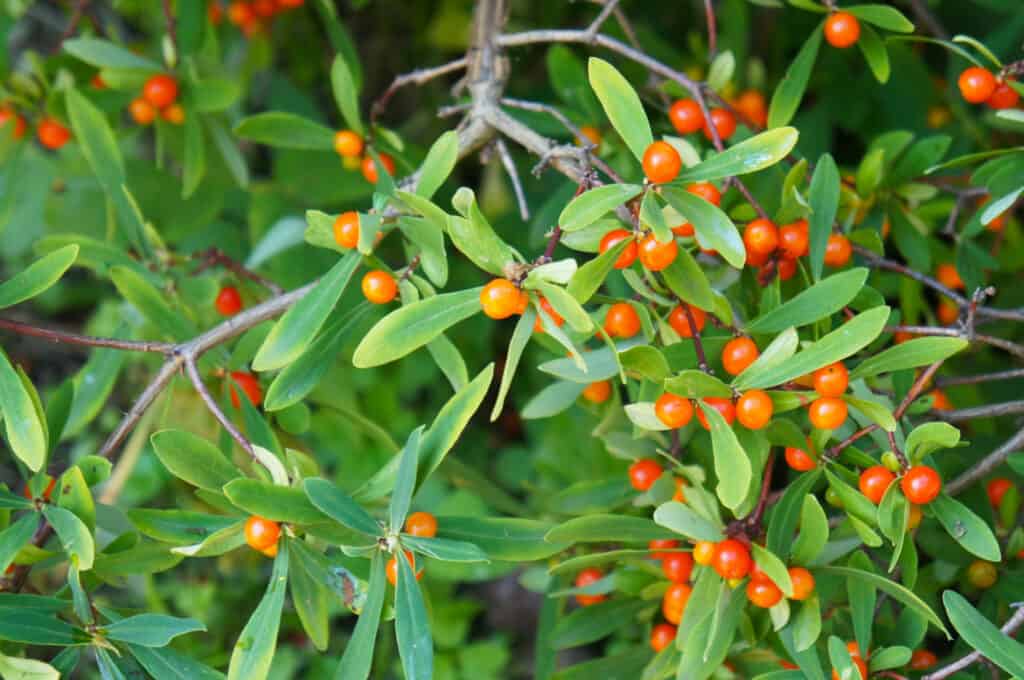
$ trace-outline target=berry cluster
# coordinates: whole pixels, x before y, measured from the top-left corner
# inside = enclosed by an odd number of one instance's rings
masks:
[[[145,126],[153,123],[158,115],[164,120],[175,125],[181,125],[185,119],[185,110],[177,101],[179,92],[178,83],[172,76],[165,74],[158,74],[147,79],[139,97],[133,99],[129,105],[129,111],[132,118],[137,124]]]
[[[376,184],[379,179],[379,165],[369,153],[364,155],[365,143],[362,137],[352,130],[345,129],[336,132],[334,138],[334,148],[346,164],[358,162],[363,177],[372,184]],[[395,163],[393,157],[386,153],[382,152],[378,154],[380,162],[387,174],[393,176],[395,172]]]
[[[302,7],[305,0],[235,0],[228,5],[227,14],[229,22],[238,27],[247,38],[265,32],[269,24],[277,15],[290,10]],[[208,6],[208,13],[211,23],[217,26],[222,20],[224,11],[219,0],[213,0]]]
[[[36,129],[36,133],[39,143],[45,148],[52,150],[61,149],[71,138],[71,131],[53,116],[45,116],[39,120]],[[24,116],[9,105],[0,106],[0,131],[7,125],[12,126],[10,133],[15,140],[23,139],[28,130],[28,124]]]
[[[958,86],[962,96],[968,103],[979,104],[983,103],[995,110],[1009,109],[1016,107],[1020,99],[1020,95],[1010,83],[1009,79],[1001,75],[997,76],[985,68],[976,66],[965,69],[958,78]]]

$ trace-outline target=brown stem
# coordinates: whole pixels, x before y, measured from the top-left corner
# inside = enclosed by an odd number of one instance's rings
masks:
[[[212,247],[206,251],[195,255],[195,259],[200,259],[201,263],[192,274],[197,274],[212,266],[219,265],[234,273],[241,278],[250,280],[265,288],[275,295],[279,295],[284,292],[281,287],[272,281],[249,269],[216,247]]]
[[[717,50],[717,31],[716,18],[713,5],[713,0],[704,0],[704,5],[706,21],[708,31],[709,51],[709,60],[715,57]]]
[[[981,652],[975,651],[957,661],[929,674],[922,676],[921,680],[942,680],[949,677],[983,659]],[[1005,635],[1010,635],[1024,624],[1024,608],[1018,602],[1017,609],[1013,615],[1000,629]]]
[[[937,378],[935,382],[936,386],[941,387],[989,382],[1007,380],[1024,377],[1024,369],[1015,369],[1005,371],[967,376],[961,376],[943,377]]]
[[[436,67],[417,70],[397,76],[386,90],[378,98],[371,107],[370,118],[370,123],[375,126],[379,118],[383,113],[394,94],[401,88],[411,84],[419,86],[439,77],[465,69],[468,63],[467,57],[463,57]]]
[[[941,420],[949,422],[961,422],[979,418],[989,418],[1024,413],[1024,400],[1013,401],[993,404],[977,407],[943,411],[936,411],[935,415]]]
[[[193,358],[185,358],[184,363],[185,371],[194,388],[208,409],[236,442],[249,454],[253,455],[252,445],[241,433],[223,412],[204,383]]]
[[[681,302],[681,306],[685,314],[691,331],[691,335],[700,370],[711,375],[712,372],[707,361],[701,337],[696,324],[694,316],[688,304]]]
[[[109,348],[129,351],[150,352],[168,354],[173,348],[172,343],[145,341],[134,341],[111,338],[90,336],[38,327],[29,324],[8,319],[0,318],[0,328],[22,335],[42,338],[54,342],[83,346]]]

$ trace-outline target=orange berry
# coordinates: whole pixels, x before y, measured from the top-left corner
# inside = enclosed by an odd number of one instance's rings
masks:
[[[834,47],[841,49],[849,48],[857,42],[860,36],[860,23],[854,15],[844,12],[833,12],[826,21],[824,29],[826,40]]]
[[[277,543],[280,535],[280,526],[277,522],[253,515],[247,519],[244,527],[244,531],[246,542],[249,546],[258,551],[264,550]]]
[[[939,303],[936,309],[936,315],[940,322],[945,325],[949,325],[955,323],[959,317],[959,308],[955,303],[950,300],[943,298]]]
[[[696,132],[704,127],[705,122],[705,118],[699,104],[694,100],[676,100],[669,109],[669,115],[670,121],[678,133],[683,134],[688,134]]]
[[[163,109],[174,103],[178,95],[178,85],[176,80],[172,76],[165,74],[157,74],[149,78],[143,86],[142,95],[144,99],[157,109]]]
[[[849,373],[845,366],[842,362],[836,362],[818,369],[813,374],[813,385],[816,392],[823,397],[838,397],[845,393],[848,386],[849,378]]]
[[[764,95],[760,92],[756,90],[746,90],[739,95],[733,104],[734,108],[742,114],[744,118],[755,126],[763,128],[767,125],[768,108]]]
[[[907,528],[910,530],[916,529],[920,524],[923,517],[923,514],[919,506],[911,504],[909,511],[908,523]]]
[[[709,140],[713,140],[712,127],[718,132],[719,138],[723,141],[727,141],[735,133],[737,126],[737,121],[731,111],[721,108],[715,108],[710,110],[710,119],[706,121],[703,127],[704,136]]]
[[[633,463],[629,468],[629,474],[630,482],[633,488],[641,492],[646,491],[651,487],[664,471],[661,465],[653,459],[647,458],[642,458]]]
[[[224,316],[231,316],[239,312],[243,307],[243,303],[240,295],[236,287],[232,286],[225,286],[219,292],[215,301],[215,306],[218,313]]]
[[[396,296],[398,291],[398,287],[397,283],[392,275],[382,270],[374,270],[367,273],[362,280],[362,291],[367,300],[375,304],[386,304],[392,301]]]
[[[670,393],[663,393],[655,403],[655,414],[664,425],[671,428],[680,428],[689,423],[693,415],[693,406],[689,399]]]
[[[270,558],[276,558],[278,551],[278,543],[275,543],[267,548],[259,551],[266,556]]]
[[[584,399],[592,403],[599,404],[606,402],[610,398],[612,390],[610,381],[606,380],[589,384],[583,391],[582,395]]]
[[[334,241],[340,246],[347,249],[352,249],[357,247],[360,235],[359,224],[359,214],[355,211],[348,211],[339,215],[335,220],[333,224]]]
[[[582,138],[577,138],[576,143],[580,146],[591,145],[595,147],[599,147],[602,140],[601,132],[596,127],[590,126],[583,126],[579,128]]]
[[[674,239],[664,243],[658,242],[653,233],[646,236],[639,244],[639,256],[642,266],[649,271],[654,272],[663,270],[672,264],[678,255],[678,245]]]
[[[295,9],[303,6],[305,0],[276,0],[279,6],[284,9]]]
[[[846,402],[840,398],[832,397],[820,397],[810,404],[808,413],[811,423],[815,428],[825,430],[835,429],[841,426],[846,419],[848,411]]]
[[[754,578],[747,583],[746,592],[748,599],[756,606],[767,609],[772,607],[779,603],[782,599],[783,595],[780,589],[770,580],[766,578]]]
[[[923,465],[919,465],[910,468],[903,476],[900,483],[903,493],[910,502],[916,505],[923,505],[931,502],[939,495],[942,485],[940,476],[933,468]]]
[[[676,236],[692,237],[695,232],[693,225],[689,222],[685,222],[681,224],[673,227],[670,229]]]
[[[816,467],[816,459],[805,450],[792,447],[786,447],[785,452],[785,459],[787,463],[792,469],[802,472],[811,470]],[[809,438],[808,440],[808,449],[811,449]]]
[[[234,371],[230,373],[231,383],[229,383],[229,393],[232,404],[236,408],[240,408],[241,405],[240,398],[235,389],[236,382],[254,406],[259,406],[262,401],[262,390],[257,379],[253,374],[242,371]]]
[[[793,587],[793,595],[791,599],[799,601],[807,600],[813,592],[815,585],[815,580],[812,574],[806,568],[800,567],[790,567],[788,571]]]
[[[679,547],[679,541],[674,539],[654,539],[648,542],[648,548],[651,552],[651,559],[662,560],[676,553],[670,552],[659,552],[657,551],[673,549]]]
[[[892,472],[887,468],[881,465],[875,465],[864,470],[859,477],[859,488],[862,494],[870,500],[874,504],[878,505],[881,501],[889,487],[895,478]]]
[[[398,576],[398,565],[396,557],[392,557],[386,565],[386,576],[389,583],[393,586],[397,586]],[[422,572],[416,572],[415,556],[410,550],[404,550],[405,557],[416,576],[416,580],[422,579]]]
[[[962,96],[968,103],[979,104],[988,100],[996,90],[997,82],[994,75],[987,69],[980,67],[969,67],[962,72],[958,79],[958,86]]]
[[[776,225],[767,219],[759,218],[749,223],[744,231],[743,238],[748,254],[763,256],[771,255],[779,246],[779,233]]]
[[[662,568],[663,572],[668,579],[675,583],[684,583],[688,582],[693,568],[694,562],[692,555],[686,552],[671,553],[662,559]]]
[[[933,390],[929,393],[933,400],[932,408],[935,410],[953,410],[953,405],[949,398],[942,390],[937,388]]]
[[[71,138],[71,133],[67,128],[55,119],[51,118],[45,118],[39,122],[36,132],[38,139],[41,145],[48,149],[55,150],[59,149],[65,145]]]
[[[858,657],[852,657],[852,660],[858,671],[862,680],[867,680],[868,676],[868,668],[866,662],[862,659]],[[841,680],[837,671],[833,669],[832,676],[833,680]]]
[[[679,305],[674,308],[670,314],[668,320],[670,325],[681,337],[686,338],[693,337],[694,333],[699,333],[703,330],[706,320],[706,315],[704,311],[696,307],[691,306],[687,306],[693,319],[695,328],[691,327],[687,314],[683,306]]]
[[[256,18],[249,3],[242,0],[237,0],[230,4],[228,11],[228,18],[230,22],[240,27],[251,23]]]
[[[807,254],[809,246],[809,238],[808,225],[805,219],[800,221],[782,226],[779,230],[779,246],[784,257],[794,260]]]
[[[773,403],[770,397],[766,392],[756,389],[751,389],[744,393],[738,400],[735,407],[736,417],[743,426],[752,430],[758,430],[764,428],[770,421],[773,414]]]
[[[1006,478],[997,478],[992,480],[987,484],[986,489],[989,501],[993,508],[999,508],[1005,495],[1014,485],[1012,481]]]
[[[832,267],[842,267],[850,261],[852,254],[852,247],[847,237],[837,234],[831,234],[828,239],[824,259],[825,265]]]
[[[686,485],[685,479],[677,477],[674,481],[675,489],[672,500],[682,503],[686,502],[685,493],[683,489]]]
[[[777,270],[780,279],[784,281],[788,280],[794,276],[797,270],[797,265],[796,260],[792,259],[784,258],[777,261]]]
[[[180,104],[174,103],[162,110],[160,114],[162,119],[171,124],[176,125],[180,125],[184,123],[185,119],[185,110]]]
[[[720,206],[721,200],[721,193],[714,184],[707,182],[700,182],[687,185],[686,191],[700,197],[716,206]]]
[[[947,263],[941,263],[936,269],[936,277],[938,281],[947,287],[954,290],[963,289],[965,285],[956,268],[953,264]]]
[[[624,269],[629,267],[636,259],[638,255],[638,248],[633,233],[623,229],[609,231],[602,239],[599,246],[599,252],[602,254],[618,245],[622,240],[630,240],[631,242],[620,254],[617,259],[614,266],[617,269]]]
[[[641,322],[639,316],[633,306],[628,303],[622,302],[611,305],[607,311],[605,317],[604,328],[608,335],[614,338],[628,339],[637,335],[641,329]]]
[[[406,533],[413,536],[429,538],[436,536],[437,530],[437,521],[436,517],[429,513],[420,511],[411,514],[407,517],[404,528]]]
[[[379,177],[379,166],[374,160],[372,156],[368,155],[363,158],[361,165],[361,171],[365,179],[372,184],[377,184]],[[380,162],[387,174],[393,177],[395,172],[395,164],[394,160],[389,154],[383,153],[379,153]]]
[[[564,319],[553,307],[545,297],[540,297],[539,302],[540,306],[543,311],[555,325],[561,327],[564,323]],[[541,317],[539,313],[534,326],[534,331],[540,333],[545,332]]]
[[[692,588],[688,584],[682,583],[673,583],[664,594],[662,604],[662,613],[664,618],[671,623],[678,625],[682,619],[689,598],[692,592]]]
[[[721,359],[725,371],[731,375],[735,376],[742,372],[759,357],[759,351],[753,340],[748,337],[737,337],[730,340],[723,349]]]
[[[140,125],[149,125],[155,120],[157,113],[156,108],[145,99],[140,97],[131,101],[129,105],[129,112],[133,120]]]
[[[712,408],[720,413],[725,420],[727,425],[731,426],[736,417],[736,412],[734,404],[730,399],[724,398],[707,397],[703,399],[704,404],[698,403],[696,414],[699,422],[706,431],[711,429],[704,413],[704,408]]]
[[[677,177],[682,167],[682,161],[676,149],[668,143],[663,141],[654,141],[644,152],[642,163],[643,171],[650,182],[660,184],[672,181]]]
[[[20,139],[24,137],[27,126],[25,119],[10,108],[5,107],[0,109],[0,128],[9,123],[13,126],[11,135],[16,139]]]
[[[256,16],[263,18],[271,18],[277,10],[275,0],[251,0],[253,10]]]
[[[354,158],[358,157],[362,154],[364,147],[363,139],[358,134],[351,130],[345,130],[337,131],[334,136],[334,150],[341,156],[345,158]]]
[[[583,588],[600,580],[604,575],[601,571],[595,568],[588,568],[581,571],[577,576],[575,580],[575,588]],[[578,604],[585,607],[602,602],[607,598],[604,594],[587,595],[583,594],[579,594],[574,597]]]
[[[716,545],[713,560],[713,566],[715,570],[723,579],[742,579],[748,575],[753,565],[749,550],[746,545],[735,539],[730,538],[722,541]]]
[[[710,565],[713,561],[715,549],[715,543],[708,541],[700,541],[696,543],[692,554],[695,562],[703,566]]]
[[[938,657],[932,652],[925,649],[918,649],[913,652],[909,665],[912,670],[919,671],[927,670],[932,667],[938,662]]]
[[[223,10],[218,0],[209,3],[207,7],[207,17],[211,24],[215,26],[219,25],[223,19]]]
[[[660,652],[671,644],[675,639],[677,632],[677,627],[667,623],[660,623],[652,629],[650,640],[650,645],[655,652]]]
[[[987,106],[995,110],[1000,110],[1014,108],[1018,103],[1020,99],[1019,93],[1006,82],[999,82],[991,95],[986,101]]]
[[[893,339],[895,344],[901,344],[917,337],[913,334],[905,331],[897,331],[894,335]]]
[[[526,296],[517,286],[507,279],[493,279],[482,288],[480,295],[480,301],[484,312],[488,317],[498,320],[507,318],[517,313]]]

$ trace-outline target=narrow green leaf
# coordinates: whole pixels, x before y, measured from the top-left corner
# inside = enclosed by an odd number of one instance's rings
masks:
[[[369,676],[373,659],[375,643],[387,587],[385,579],[385,556],[377,550],[373,555],[370,571],[370,577],[366,602],[358,618],[356,625],[334,676],[334,680],[366,680]]]
[[[999,544],[989,525],[985,521],[966,506],[946,494],[941,494],[930,503],[929,507],[950,536],[955,540],[968,552],[987,561],[997,563],[1001,562],[1001,552]]]
[[[224,680],[223,674],[171,648],[155,649],[128,644],[128,649],[143,668],[151,675],[162,680]]]
[[[399,652],[405,677],[409,680],[429,680],[433,673],[433,642],[428,618],[423,596],[408,560],[400,557],[397,561],[398,567],[398,580],[396,590],[395,613],[395,629]]]
[[[879,83],[884,84],[888,82],[891,72],[890,62],[886,44],[876,31],[868,25],[862,25],[861,35],[857,43],[875,78]]]
[[[698,406],[704,413],[705,417],[710,425],[716,477],[718,478],[717,495],[724,505],[734,511],[742,504],[748,493],[753,477],[752,469],[749,457],[739,442],[733,429],[716,409],[704,406]]]
[[[46,461],[47,451],[47,438],[43,424],[32,398],[18,374],[11,365],[5,352],[0,348],[0,408],[3,414],[4,426],[8,444],[16,457],[34,472],[38,471]]]
[[[325,514],[349,528],[375,538],[381,534],[381,528],[377,521],[370,515],[357,503],[334,484],[325,479],[317,478],[310,478],[303,481],[303,487],[310,501]]]
[[[117,620],[104,626],[105,636],[111,639],[123,642],[135,644],[146,647],[163,647],[169,644],[174,638],[187,633],[199,631],[203,632],[207,630],[205,625],[195,619],[174,617],[162,614],[145,613]]]
[[[689,369],[681,372],[674,376],[667,378],[664,382],[664,389],[674,394],[691,399],[706,397],[731,398],[733,393],[729,386],[716,377],[698,369]]]
[[[669,289],[679,298],[683,301],[704,310],[713,309],[715,303],[713,291],[705,273],[687,250],[681,248],[672,264],[662,271],[662,276]]]
[[[846,567],[834,566],[824,566],[815,570],[823,574],[830,574],[840,578],[853,579],[865,581],[916,612],[925,618],[937,628],[949,637],[949,633],[939,617],[927,604],[911,591],[899,584],[876,574]]]
[[[621,627],[633,624],[638,613],[648,605],[641,600],[626,598],[608,600],[591,606],[579,608],[563,618],[557,623],[552,633],[551,643],[555,649],[561,650],[579,646],[600,640]]]
[[[981,614],[961,595],[953,590],[946,590],[942,596],[942,600],[954,628],[968,645],[1012,675],[1018,677],[1024,677],[1024,646],[1003,632]]]
[[[225,485],[222,491],[235,506],[246,512],[280,522],[290,522],[298,524],[312,524],[325,521],[325,517],[308,499],[301,489],[281,486],[259,480],[247,478],[239,478]]]
[[[110,41],[95,38],[81,37],[65,40],[62,44],[63,49],[70,54],[95,67],[122,70],[133,70],[145,72],[157,72],[162,70],[160,65]]]
[[[544,539],[551,543],[561,543],[565,544],[599,542],[615,542],[644,543],[656,539],[674,538],[673,532],[656,524],[651,519],[618,515],[595,514],[572,519],[550,529]]]
[[[327,649],[329,638],[329,627],[328,610],[331,598],[331,593],[326,584],[330,576],[326,567],[321,564],[323,556],[316,552],[300,539],[289,543],[291,567],[288,580],[293,604],[304,628],[317,650],[323,651]]]
[[[751,321],[746,330],[750,333],[775,333],[790,327],[798,328],[829,316],[845,307],[860,291],[867,279],[868,273],[867,268],[855,268],[825,278],[805,289],[788,301]]]
[[[118,266],[114,266],[109,271],[110,278],[119,293],[165,336],[177,340],[184,340],[194,337],[198,334],[198,330],[193,322],[176,308],[174,304],[169,302],[167,294],[162,293],[151,283],[134,269]]]
[[[79,246],[71,244],[63,247],[37,260],[14,276],[0,284],[0,309],[6,308],[37,296],[55,284],[75,261],[79,251]]]
[[[325,126],[295,114],[280,112],[265,112],[245,118],[236,125],[234,132],[238,137],[273,147],[308,150],[333,151],[334,131]]]
[[[480,547],[468,542],[436,537],[430,538],[403,535],[401,540],[404,545],[418,553],[427,555],[436,559],[449,562],[488,562],[488,556]]]
[[[775,128],[788,124],[793,118],[801,103],[821,45],[823,34],[822,23],[811,30],[806,41],[789,67],[784,77],[773,94],[769,110],[768,127]]]
[[[202,129],[198,115],[187,116],[183,127],[184,137],[183,171],[182,184],[182,198],[187,200],[199,186],[206,170],[205,145]]]
[[[796,529],[801,516],[804,499],[811,490],[821,475],[820,468],[803,474],[786,488],[781,500],[774,506],[769,517],[766,545],[768,550],[783,556],[787,555],[787,548],[793,545],[793,534]]]
[[[676,501],[670,501],[659,506],[654,513],[653,518],[656,523],[695,541],[712,541],[717,542],[723,540],[724,536],[720,528],[706,518],[696,513],[688,506]]]
[[[612,125],[622,138],[637,160],[641,160],[645,151],[653,142],[653,137],[647,116],[639,97],[633,88],[617,69],[606,61],[593,57],[588,60],[588,75],[590,83]]]
[[[282,541],[274,564],[274,568],[264,596],[240,634],[233,648],[227,676],[229,680],[265,680],[269,674],[276,647],[288,575],[289,560],[288,541]]]
[[[613,247],[578,268],[566,288],[568,292],[581,304],[588,302],[602,285],[607,277],[613,270],[618,257],[630,243],[630,239],[624,239]]]
[[[39,516],[35,513],[29,513],[22,516],[15,522],[0,532],[0,572],[6,569],[13,561],[18,552],[30,541],[39,525]]]
[[[914,24],[909,20],[897,9],[887,5],[875,4],[844,6],[843,11],[850,13],[862,20],[885,30],[902,33],[912,33],[915,29]]]
[[[241,473],[223,454],[217,447],[210,442],[189,432],[168,429],[159,431],[153,434],[150,439],[158,458],[172,474],[195,486],[212,491],[220,492],[221,488],[231,480],[241,477]]]
[[[791,597],[793,593],[793,585],[785,563],[774,553],[755,543],[750,545],[755,563],[782,591],[787,597]]]
[[[807,494],[804,498],[801,508],[800,521],[800,531],[792,547],[790,558],[792,563],[799,565],[809,564],[821,554],[827,544],[829,536],[828,518],[814,494]]]
[[[349,127],[359,135],[364,135],[365,129],[359,111],[359,91],[344,55],[338,53],[332,64],[330,76],[332,91],[339,110]]]
[[[849,377],[851,381],[883,374],[931,364],[946,359],[967,347],[968,342],[960,338],[936,337],[924,337],[913,339],[887,349],[863,361],[852,370]]]
[[[697,240],[702,248],[717,250],[729,264],[737,268],[742,268],[746,260],[746,252],[742,239],[736,226],[728,216],[718,207],[678,186],[664,186],[662,190],[662,195],[674,209],[684,216],[694,227]],[[725,151],[714,159],[705,163],[710,163],[743,144]]]
[[[507,350],[504,369],[503,369],[498,393],[490,415],[491,422],[497,421],[503,410],[506,397],[510,388],[523,352],[532,336],[536,317],[536,311],[532,306],[528,306],[527,310],[518,320]]]
[[[716,180],[739,175],[753,173],[774,165],[790,153],[797,143],[799,133],[794,127],[779,127],[762,132],[731,147],[693,167],[682,171],[674,184]],[[700,225],[684,213],[699,231]]]
[[[820,157],[812,177],[808,196],[811,209],[809,233],[810,237],[809,260],[813,276],[816,281],[820,280],[823,268],[826,247],[838,209],[840,194],[840,177],[838,169],[831,155],[826,153]]]
[[[95,555],[95,546],[92,534],[82,521],[75,515],[69,511],[53,505],[46,505],[43,509],[43,514],[54,529],[63,549],[80,571],[87,571],[92,569]]]
[[[422,425],[411,433],[405,445],[399,455],[399,465],[394,488],[389,506],[389,519],[391,531],[396,532],[401,531],[408,513],[417,479],[417,471],[419,459],[419,450],[423,429]]]
[[[564,232],[574,232],[589,226],[619,206],[629,201],[640,194],[643,189],[640,185],[626,184],[610,184],[586,191],[572,199],[563,210],[558,219],[558,223]]]
[[[466,517],[444,516],[438,518],[438,537],[471,543],[481,549],[490,559],[514,562],[541,560],[562,551],[568,544],[564,541],[546,541],[545,537],[553,527],[550,523],[529,519],[492,517]]]

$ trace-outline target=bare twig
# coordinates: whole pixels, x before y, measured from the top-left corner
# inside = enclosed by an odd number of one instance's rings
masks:
[[[937,18],[931,11],[924,0],[908,0],[911,9],[918,21],[924,25],[933,36],[944,40],[948,40],[950,36],[948,32]]]
[[[224,413],[215,400],[204,383],[196,365],[194,358],[185,358],[184,363],[185,371],[190,381],[204,403],[215,418],[245,451],[251,455],[253,454],[252,444],[247,440]]]
[[[43,338],[52,342],[83,346],[109,348],[129,351],[150,352],[168,354],[173,348],[173,344],[164,342],[122,340],[117,338],[97,337],[37,327],[30,324],[7,319],[0,318],[0,329],[5,329],[21,335]]]
[[[1024,445],[1024,427],[999,447],[954,480],[945,487],[947,493],[955,495],[976,481],[988,475],[1003,463],[1010,454],[1020,450]]]
[[[212,247],[207,250],[192,256],[201,260],[200,266],[192,273],[197,274],[212,266],[219,265],[234,273],[241,278],[250,280],[265,288],[274,294],[279,295],[283,293],[283,289],[274,282],[249,269],[216,247]]]
[[[524,191],[514,162],[503,139],[499,138],[495,140],[495,147],[501,162],[512,184],[514,193],[516,198],[521,218],[525,221],[529,219],[530,214]]]
[[[974,651],[957,661],[929,674],[922,676],[921,680],[942,680],[949,677],[983,659],[982,653]],[[1016,605],[1017,609],[1008,621],[1000,629],[1003,634],[1010,635],[1024,624],[1024,608],[1018,602]]]
[[[717,51],[717,33],[716,18],[713,5],[713,0],[704,0],[704,4],[707,28],[708,29],[709,59],[714,59]]]
[[[1024,399],[1015,401],[1005,402],[976,407],[953,410],[940,410],[935,412],[939,419],[949,422],[961,422],[979,418],[987,418],[1024,413]]]
[[[697,327],[693,313],[688,304],[684,302],[679,302],[687,319],[688,324],[691,331],[691,335],[700,370],[711,375],[712,372],[706,358],[701,337]]]
[[[430,68],[420,69],[397,76],[386,90],[373,104],[371,108],[370,118],[371,124],[375,124],[386,108],[390,100],[397,91],[403,87],[409,85],[420,86],[430,81],[448,74],[465,69],[468,62],[467,56],[442,65]]]
[[[1024,378],[1024,369],[1014,369],[1010,370],[977,375],[965,376],[941,377],[936,379],[935,383],[937,387],[941,387],[970,384],[976,384],[988,382],[1008,380],[1018,378]]]

